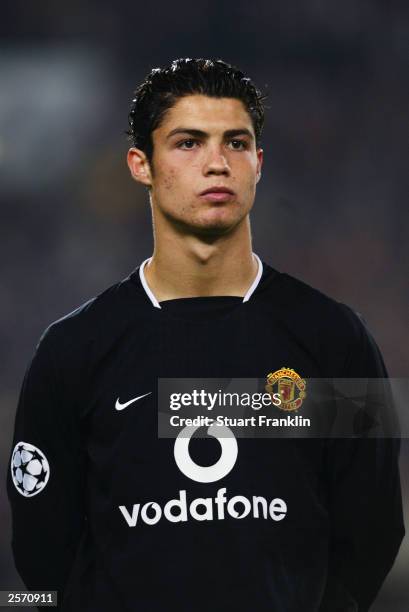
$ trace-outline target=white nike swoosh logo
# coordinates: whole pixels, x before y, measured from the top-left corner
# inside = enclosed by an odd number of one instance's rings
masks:
[[[132,399],[127,402],[123,403],[120,402],[119,397],[116,401],[116,402],[115,406],[116,410],[121,410],[125,408],[131,404],[151,394],[153,392],[150,392]]]

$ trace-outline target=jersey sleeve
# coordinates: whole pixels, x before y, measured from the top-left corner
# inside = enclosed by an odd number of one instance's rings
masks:
[[[396,437],[369,437],[334,439],[328,440],[327,455],[327,465],[331,538],[328,577],[320,612],[365,612],[369,609],[394,562],[405,532],[403,520],[399,465],[400,438]],[[354,337],[344,375],[345,378],[387,378],[387,372],[379,349],[360,318],[349,310],[354,328]],[[394,421],[397,415],[384,415],[390,420]],[[394,411],[393,405],[389,403],[387,410]]]
[[[43,333],[33,358],[25,374],[19,398],[15,421],[14,436],[7,475],[7,490],[12,512],[12,548],[16,567],[26,587],[31,590],[57,590],[60,601],[73,564],[84,524],[84,457],[82,439],[78,414],[71,402],[69,381],[64,381],[50,327]]]

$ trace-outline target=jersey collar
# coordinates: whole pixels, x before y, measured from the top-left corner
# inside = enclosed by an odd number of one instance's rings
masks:
[[[144,269],[147,264],[151,261],[152,257],[150,257],[142,262],[139,268],[139,275],[142,286],[149,299],[155,308],[161,309],[160,304],[151,290],[148,284],[144,273]],[[243,298],[243,303],[248,301],[256,289],[259,283],[263,273],[263,266],[262,262],[258,256],[254,252],[253,255],[257,262],[258,266],[257,273],[251,285]]]

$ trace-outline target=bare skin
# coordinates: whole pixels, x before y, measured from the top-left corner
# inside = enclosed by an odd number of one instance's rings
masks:
[[[263,151],[256,147],[254,129],[249,115],[241,101],[233,98],[214,98],[196,94],[181,98],[167,111],[161,124],[152,134],[154,149],[152,167],[141,149],[132,148],[128,151],[127,162],[133,178],[149,188],[154,230],[154,252],[150,264],[145,267],[146,280],[158,301],[186,297],[209,296],[244,296],[257,274],[257,264],[252,255],[249,214],[254,202],[257,183],[261,175]],[[203,191],[215,187],[226,187],[234,193],[201,195]]]

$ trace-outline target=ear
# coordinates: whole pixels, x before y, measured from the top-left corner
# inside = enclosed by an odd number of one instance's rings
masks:
[[[263,162],[263,149],[260,148],[256,150],[257,156],[256,177],[256,183],[258,183],[261,177],[261,169]]]
[[[127,163],[133,179],[147,186],[151,186],[152,182],[151,172],[150,165],[145,153],[141,150],[133,147],[128,150],[127,156]]]

